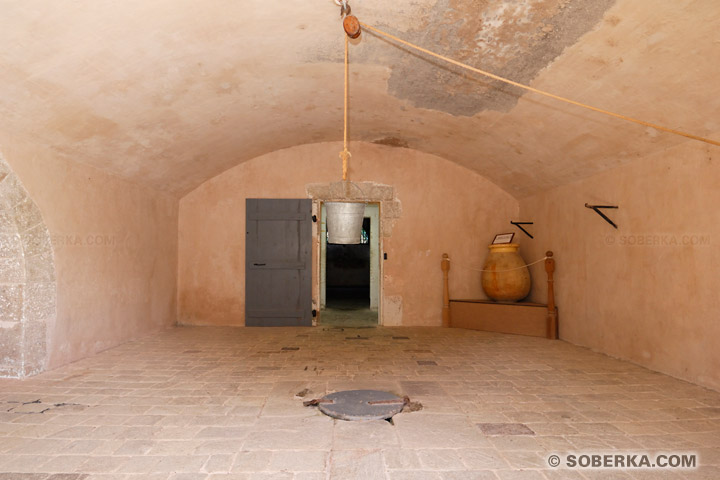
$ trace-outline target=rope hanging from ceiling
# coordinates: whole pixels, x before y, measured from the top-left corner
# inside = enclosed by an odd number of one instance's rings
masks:
[[[720,146],[720,142],[696,135],[673,129],[595,107],[557,95],[522,84],[463,63],[453,59],[436,53],[407,41],[362,22],[358,22],[362,27],[379,35],[423,53],[457,66],[495,80],[535,93],[566,103],[648,127],[661,131],[677,135],[716,146]],[[346,57],[346,90],[347,88],[347,35],[345,39]]]
[[[347,148],[348,126],[348,36],[345,34],[345,54],[344,67],[345,71],[344,92],[344,140],[343,151],[339,154],[343,162],[342,171],[342,181],[348,181],[348,161],[351,155]]]

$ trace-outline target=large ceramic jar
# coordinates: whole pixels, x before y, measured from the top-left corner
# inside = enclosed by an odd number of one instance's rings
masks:
[[[518,244],[497,244],[488,246],[490,250],[484,265],[481,280],[483,289],[488,297],[496,301],[513,302],[523,299],[529,294],[531,283],[530,275],[526,263],[520,255]]]

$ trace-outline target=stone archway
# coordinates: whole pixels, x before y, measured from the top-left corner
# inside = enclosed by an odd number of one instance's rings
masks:
[[[49,331],[55,323],[56,311],[56,276],[51,238],[40,211],[2,156],[0,154],[0,377],[25,377],[39,373],[46,368],[47,360]]]

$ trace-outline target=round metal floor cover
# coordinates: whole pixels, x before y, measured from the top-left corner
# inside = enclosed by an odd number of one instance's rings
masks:
[[[318,402],[318,408],[325,414],[331,417],[344,420],[357,421],[388,419],[402,411],[404,404],[404,399],[387,392],[372,390],[353,390],[337,392],[327,395]]]

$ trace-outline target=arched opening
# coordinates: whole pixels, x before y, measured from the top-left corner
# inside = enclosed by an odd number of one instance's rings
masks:
[[[39,373],[45,369],[47,362],[49,329],[54,325],[56,313],[56,279],[51,237],[38,208],[4,159],[0,155],[0,377],[25,377]]]

